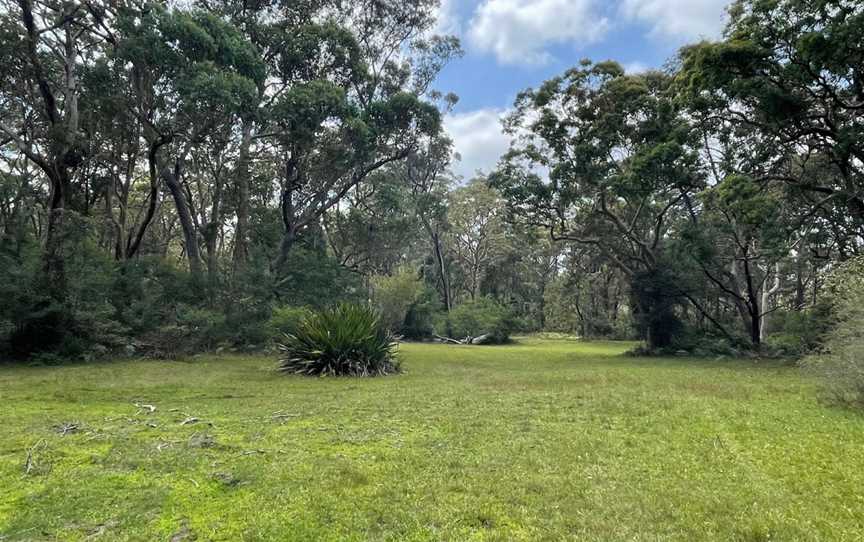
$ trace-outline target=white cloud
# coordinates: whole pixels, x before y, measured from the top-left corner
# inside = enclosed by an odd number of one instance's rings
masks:
[[[623,66],[624,69],[627,74],[632,75],[638,74],[646,72],[652,68],[648,65],[639,61],[633,61],[635,62],[624,63]]]
[[[518,64],[545,63],[551,58],[545,49],[548,45],[570,43],[578,45],[596,42],[605,36],[610,26],[610,21],[599,13],[600,0],[484,0],[478,7],[471,21],[468,32],[470,43],[480,51],[493,53],[502,64]]]
[[[499,159],[509,148],[511,138],[502,131],[501,119],[508,113],[502,110],[489,108],[463,113],[447,114],[444,119],[444,126],[453,141],[455,152],[461,155],[461,161],[455,161],[452,167],[456,174],[468,179],[474,176],[478,170],[488,173],[494,169]]]
[[[441,0],[439,5],[436,9],[436,24],[434,30],[435,34],[446,35],[455,35],[457,36],[461,34],[461,23],[456,8],[457,0]]]
[[[726,13],[726,7],[731,0],[623,0],[621,7],[621,13],[628,19],[642,22],[651,26],[651,35],[674,38],[696,39],[703,38],[716,38],[720,36],[727,20]]]

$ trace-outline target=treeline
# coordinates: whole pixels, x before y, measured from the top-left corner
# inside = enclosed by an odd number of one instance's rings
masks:
[[[5,356],[61,360],[116,352],[161,356],[224,347],[262,348],[294,325],[306,310],[349,300],[374,303],[392,330],[410,338],[488,336],[504,341],[512,331],[555,330],[587,337],[644,338],[649,350],[804,352],[818,344],[833,319],[824,281],[836,266],[860,253],[864,230],[864,73],[864,8],[850,1],[735,2],[724,40],[685,47],[665,70],[627,75],[616,62],[584,63],[520,96],[506,125],[516,142],[494,173],[465,182],[448,172],[453,150],[440,121],[457,99],[433,88],[438,72],[461,54],[458,39],[434,35],[436,0],[144,2],[0,0],[0,344]]]
[[[730,21],[722,40],[685,46],[665,70],[627,75],[616,62],[583,63],[537,88],[520,94],[507,126],[518,142],[504,160],[494,179],[516,220],[549,230],[553,238],[591,253],[614,269],[629,291],[634,319],[650,350],[709,348],[711,335],[725,344],[793,354],[815,347],[831,323],[831,303],[824,295],[824,282],[838,264],[860,254],[864,232],[864,4],[852,1],[738,1],[729,6]]]

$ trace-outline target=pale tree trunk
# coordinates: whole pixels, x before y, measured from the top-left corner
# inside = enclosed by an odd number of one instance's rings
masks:
[[[778,292],[781,286],[780,279],[780,268],[779,264],[775,264],[773,285],[769,288],[763,284],[761,296],[760,311],[761,309],[760,318],[761,320],[759,328],[760,334],[760,342],[764,342],[766,338],[768,327],[769,315],[771,311],[770,306],[772,296]],[[767,267],[763,270],[768,274],[769,270]],[[768,276],[764,280],[767,283]]]

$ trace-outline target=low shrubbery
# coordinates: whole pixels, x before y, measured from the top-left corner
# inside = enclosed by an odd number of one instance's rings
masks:
[[[293,333],[286,334],[280,346],[280,370],[287,373],[313,376],[379,376],[399,372],[400,368],[396,354],[397,342],[374,310],[367,306],[355,304],[342,304],[332,308],[312,313],[302,320]]]
[[[487,336],[486,342],[492,344],[500,344],[508,342],[515,327],[515,321],[510,310],[492,299],[486,297],[461,304],[440,318],[436,326],[437,334],[456,339],[473,338]]]
[[[864,408],[864,258],[860,257],[845,264],[829,279],[830,298],[833,302],[835,324],[826,337],[820,353],[807,359],[805,364],[822,376],[826,389],[833,399],[843,405],[860,408]]]
[[[285,335],[292,334],[296,332],[303,321],[313,313],[310,309],[303,307],[282,306],[273,309],[272,314],[266,325],[266,330],[265,334],[270,345],[277,344],[282,341]]]

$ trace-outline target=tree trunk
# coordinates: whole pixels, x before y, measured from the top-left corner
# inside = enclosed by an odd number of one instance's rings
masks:
[[[436,232],[432,232],[430,227],[429,229],[430,233],[435,257],[442,283],[443,296],[446,309],[448,313],[452,310],[452,301],[450,283],[443,252],[440,237]]]
[[[126,258],[129,259],[133,258],[138,252],[144,236],[154,217],[159,204],[159,182],[158,167],[156,153],[166,140],[161,137],[157,142],[151,145],[148,151],[148,167],[150,183],[149,201],[147,210],[144,218],[137,230],[133,239],[131,236],[127,243]]]
[[[772,296],[779,291],[781,285],[780,282],[780,271],[779,264],[775,265],[774,278],[774,283],[770,289],[763,285],[761,299],[761,303],[759,308],[760,312],[760,343],[764,342],[768,329],[769,312],[770,301]]]
[[[252,139],[252,122],[247,122],[243,124],[242,138],[239,153],[237,169],[235,175],[238,201],[237,206],[237,222],[234,236],[233,259],[233,267],[235,273],[244,267],[248,259],[248,225],[249,221],[250,173],[249,155]]]
[[[181,186],[176,172],[168,165],[161,167],[161,176],[173,198],[176,208],[184,239],[184,243],[190,271],[195,278],[200,279],[202,275],[202,265],[198,242],[198,237],[189,206]]]
[[[762,336],[761,325],[762,320],[761,320],[758,307],[755,307],[755,310],[751,310],[750,327],[750,336],[752,345],[758,347],[761,343]]]
[[[290,227],[283,235],[282,242],[281,240],[279,255],[274,266],[276,271],[279,272],[284,271],[287,266],[290,252],[297,239],[297,231]]]
[[[59,169],[50,179],[51,185],[51,192],[49,203],[43,260],[43,268],[46,288],[51,298],[59,301],[65,299],[66,291],[65,257],[63,249],[64,239],[66,196],[68,181],[65,170]]]

